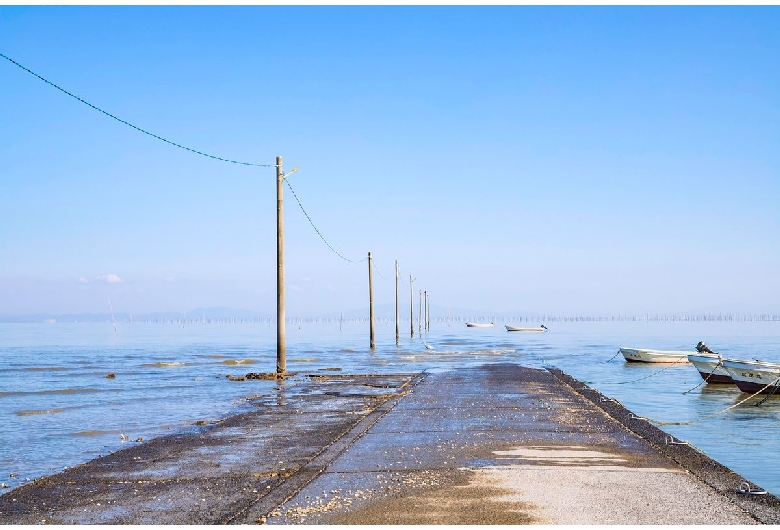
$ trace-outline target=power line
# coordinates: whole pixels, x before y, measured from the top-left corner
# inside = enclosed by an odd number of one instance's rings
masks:
[[[304,208],[300,200],[294,190],[290,184],[288,179],[284,179],[302,211],[308,220],[315,231],[322,240],[328,247],[331,251],[344,260],[351,263],[358,263],[366,260],[368,258],[364,258],[360,260],[351,260],[345,257],[333,248],[330,244],[324,237],[315,225],[310,217]]]
[[[216,160],[240,165],[260,167],[274,167],[274,164],[260,164],[238,161],[224,158],[202,152],[182,145],[164,138],[123,120],[75,95],[20,64],[6,55],[0,53],[0,56],[15,65],[53,87],[71,97],[111,118],[136,130],[166,143],[193,153]]]

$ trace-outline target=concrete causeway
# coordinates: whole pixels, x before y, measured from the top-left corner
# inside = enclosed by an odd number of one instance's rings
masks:
[[[492,364],[440,373],[380,375],[300,374],[280,382],[274,394],[251,398],[253,410],[177,434],[154,439],[25,485],[0,496],[0,524],[630,524],[780,524],[780,500],[774,496],[737,493],[743,478],[689,446],[681,444],[618,404],[560,371],[534,369],[512,364]],[[253,393],[251,379],[240,383]]]

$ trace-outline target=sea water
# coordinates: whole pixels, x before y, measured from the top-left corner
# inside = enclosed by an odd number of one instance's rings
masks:
[[[213,421],[247,409],[253,396],[273,395],[278,385],[273,381],[230,381],[227,376],[276,371],[276,323],[186,323],[99,323],[0,324],[0,482],[11,488],[156,436],[192,429],[197,422]],[[400,323],[400,339],[396,345],[394,321],[380,321],[376,327],[376,349],[370,350],[368,321],[292,322],[287,324],[287,371],[305,373],[403,373],[452,370],[489,363],[509,362],[540,368],[557,367],[619,401],[636,415],[653,420],[686,424],[660,426],[668,433],[691,444],[760,487],[780,496],[780,476],[773,463],[780,461],[780,396],[772,397],[757,407],[758,398],[736,405],[748,397],[732,385],[704,385],[692,364],[665,365],[626,362],[618,352],[620,346],[668,350],[692,350],[701,339],[724,356],[780,362],[780,322],[692,322],[684,321],[546,322],[548,333],[507,332],[500,321],[492,328],[467,328],[463,322],[432,322],[430,331],[411,337],[409,320]]]

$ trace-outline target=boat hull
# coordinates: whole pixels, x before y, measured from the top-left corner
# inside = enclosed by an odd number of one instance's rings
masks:
[[[721,357],[716,354],[699,353],[688,355],[688,359],[698,371],[703,379],[708,383],[734,384],[732,377],[722,364]]]
[[[631,348],[625,348],[621,347],[619,351],[624,357],[627,362],[662,363],[675,363],[685,364],[689,363],[688,356],[693,352],[683,351],[677,351],[655,350]]]
[[[507,331],[524,332],[543,332],[547,331],[546,328],[539,327],[535,328],[521,327],[514,327],[506,325],[505,326],[505,327]]]
[[[737,386],[742,392],[754,394],[760,392],[766,394],[775,394],[780,395],[780,364],[757,361],[729,359],[724,359],[723,364]]]
[[[468,327],[481,328],[488,328],[493,327],[493,323],[466,323],[467,328]]]

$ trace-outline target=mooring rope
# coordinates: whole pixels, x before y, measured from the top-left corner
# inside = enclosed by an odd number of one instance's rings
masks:
[[[710,377],[714,374],[714,372],[718,367],[722,365],[722,358],[719,358],[718,362],[716,365],[703,381],[698,384],[694,387],[685,392],[683,392],[683,395],[687,394],[694,390],[708,381]]]
[[[662,426],[683,426],[690,425],[721,414],[742,404],[761,393],[768,388],[780,381],[780,376],[768,384],[755,393],[742,400],[735,404],[715,412],[696,419],[683,422],[669,422],[651,419],[646,417],[631,415],[631,419],[637,419],[647,421]]]
[[[681,359],[672,363],[665,367],[659,370],[641,378],[629,381],[617,382],[603,382],[597,384],[611,384],[615,385],[628,384],[640,381],[654,376],[680,363],[684,362],[688,362],[687,358]]]

